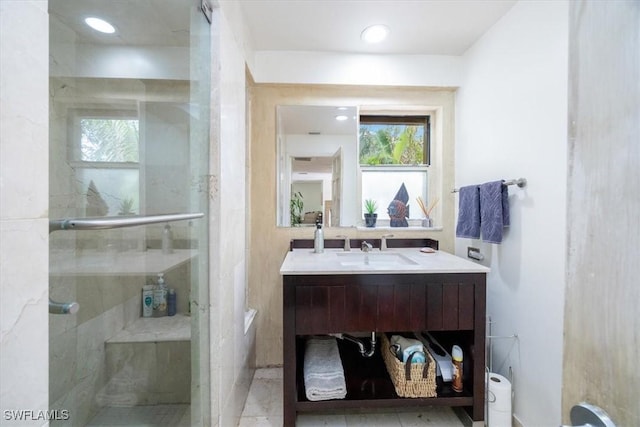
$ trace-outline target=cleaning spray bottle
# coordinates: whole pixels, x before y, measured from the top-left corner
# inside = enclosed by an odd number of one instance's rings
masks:
[[[463,392],[463,354],[462,350],[458,345],[454,345],[452,349],[453,378],[452,387],[455,392]]]

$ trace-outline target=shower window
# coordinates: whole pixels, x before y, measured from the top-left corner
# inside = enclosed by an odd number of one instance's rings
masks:
[[[96,216],[130,215],[139,213],[140,197],[140,142],[139,121],[135,111],[91,111],[81,110],[74,114],[71,134],[73,143],[71,164],[75,172],[76,181],[80,191],[86,198],[86,216]]]

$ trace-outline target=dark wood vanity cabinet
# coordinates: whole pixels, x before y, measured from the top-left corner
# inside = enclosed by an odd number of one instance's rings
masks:
[[[337,274],[283,275],[283,296],[284,324],[283,339],[284,361],[284,426],[294,426],[297,412],[330,410],[338,408],[352,408],[444,405],[465,407],[473,420],[484,420],[485,348],[485,321],[486,273],[425,273],[395,274]],[[438,383],[438,398],[402,398],[397,396],[384,366],[380,352],[389,350],[378,348],[372,358],[361,357],[354,344],[338,340],[347,384],[347,399],[315,402],[308,401],[305,396],[302,369],[304,357],[304,341],[307,336],[334,333],[372,333],[428,331],[449,351],[454,343],[461,346],[464,352],[464,391],[458,394],[452,390],[449,383]]]

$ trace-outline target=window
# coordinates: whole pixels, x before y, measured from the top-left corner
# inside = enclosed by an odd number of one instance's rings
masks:
[[[117,118],[105,118],[83,117],[79,119],[80,131],[80,160],[87,162],[108,162],[112,163],[123,162],[128,162],[139,163],[139,124],[137,119]]]
[[[430,138],[429,116],[360,116],[360,128],[359,132],[360,144],[360,165],[365,166],[392,165],[420,165],[425,166],[429,164]]]
[[[84,201],[87,216],[102,216],[129,215],[138,213],[140,194],[139,186],[140,174],[139,168],[140,146],[139,119],[134,111],[90,111],[82,110],[75,113],[73,120],[73,142],[71,163]]]
[[[381,210],[382,217],[386,217],[387,208],[404,185],[406,201],[408,218],[418,220],[424,217],[416,202],[417,198],[428,200],[427,187],[427,171],[430,161],[430,116],[375,116],[360,116],[359,141],[359,161],[362,174],[362,206],[365,200],[373,199]]]

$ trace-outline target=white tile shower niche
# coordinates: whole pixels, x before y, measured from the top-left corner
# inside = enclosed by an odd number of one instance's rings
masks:
[[[125,406],[190,403],[191,369],[191,357],[190,346],[191,332],[190,317],[180,314],[175,316],[156,318],[140,318],[105,342],[106,374],[109,379],[105,387],[96,396],[101,406]]]

